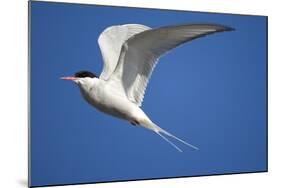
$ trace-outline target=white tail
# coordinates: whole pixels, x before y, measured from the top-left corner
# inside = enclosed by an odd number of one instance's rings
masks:
[[[181,152],[184,152],[181,149],[172,142],[166,138],[164,135],[165,135],[171,137],[188,146],[196,150],[198,150],[200,149],[195,146],[186,142],[183,140],[177,137],[166,131],[152,122],[147,122],[145,126],[144,127],[149,129],[153,131],[166,141],[170,144],[176,149]],[[163,135],[161,134],[165,134]]]

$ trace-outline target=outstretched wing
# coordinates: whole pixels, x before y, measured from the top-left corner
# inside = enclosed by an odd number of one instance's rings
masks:
[[[101,79],[106,80],[107,80],[114,70],[115,70],[121,50],[121,46],[122,46],[124,42],[134,35],[136,34],[144,31],[150,29],[149,27],[143,25],[137,24],[125,24],[127,25],[122,25],[112,26],[105,29],[100,35],[98,39],[98,43],[100,48],[103,59],[104,64],[103,65],[103,70],[100,76]]]
[[[213,33],[233,30],[233,29],[225,26],[213,24],[191,24],[187,25],[171,26],[148,30],[135,35],[125,42],[122,46],[122,50],[119,58],[117,67],[110,77],[109,82],[113,87],[120,88],[119,91],[125,93],[128,99],[139,106],[141,106],[145,92],[146,87],[152,72],[160,56],[164,54],[168,51],[188,41]]]

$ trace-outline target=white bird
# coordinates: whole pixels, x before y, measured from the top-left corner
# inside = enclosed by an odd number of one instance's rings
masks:
[[[180,148],[170,141],[165,136],[171,137],[192,148],[198,150],[198,148],[188,143],[164,130],[151,121],[141,108],[142,103],[147,85],[153,70],[161,56],[170,50],[188,41],[213,33],[233,30],[232,28],[221,25],[213,24],[193,24],[170,26],[153,29],[147,26],[138,24],[115,25],[107,28],[99,35],[98,42],[104,62],[102,72],[99,78],[94,74],[88,71],[83,71],[77,72],[74,76],[66,77],[62,77],[61,79],[74,81],[79,87],[82,95],[86,101],[102,112],[126,120],[132,124],[146,128],[156,133],[178,150],[182,152]]]

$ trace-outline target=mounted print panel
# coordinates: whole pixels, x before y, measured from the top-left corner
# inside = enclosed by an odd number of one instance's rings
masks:
[[[154,179],[257,172],[267,172],[267,16],[225,14],[107,6],[29,1],[29,55],[30,99],[29,150],[29,186],[61,185],[121,181]]]

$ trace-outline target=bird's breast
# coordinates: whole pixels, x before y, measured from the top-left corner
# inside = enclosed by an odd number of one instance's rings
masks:
[[[130,119],[131,109],[131,102],[129,101],[125,98],[120,96],[115,93],[111,89],[101,86],[97,87],[94,87],[88,90],[81,90],[81,93],[85,100],[90,104],[100,111],[113,116],[127,120]]]
[[[88,89],[80,88],[80,90],[81,94],[86,101],[90,104],[99,109],[103,106],[103,100],[101,96],[102,96],[102,94],[99,88],[97,87],[93,87]]]

